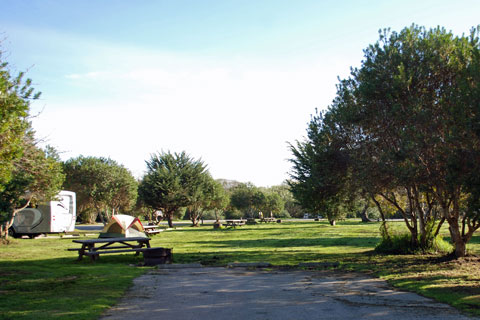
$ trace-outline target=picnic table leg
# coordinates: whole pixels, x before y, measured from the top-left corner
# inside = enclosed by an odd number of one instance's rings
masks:
[[[85,251],[86,245],[84,244],[82,244],[82,246],[80,250],[77,252],[79,252],[79,256],[77,260],[77,261],[81,261],[82,260],[85,253]]]
[[[95,252],[95,244],[89,244],[88,246],[88,250],[90,253]],[[90,254],[91,261],[94,262],[99,259],[99,255],[97,254],[92,254],[91,256]]]
[[[140,242],[139,240],[139,244],[141,244],[141,247],[139,248],[143,248],[144,243],[145,244],[146,248],[150,248],[150,244],[149,241],[151,240],[147,240],[145,241]],[[135,256],[138,256],[140,253],[138,250],[135,254]]]

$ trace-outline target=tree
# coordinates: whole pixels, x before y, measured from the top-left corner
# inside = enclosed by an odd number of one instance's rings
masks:
[[[128,211],[135,203],[137,195],[137,182],[128,170],[111,159],[79,156],[79,157],[70,159],[64,163],[64,170],[66,174],[66,179],[64,184],[64,188],[76,192],[77,196],[77,207],[79,212],[86,218],[88,222],[93,223],[98,215],[104,224],[105,222],[103,218],[102,211],[106,213],[110,209],[114,212],[119,210]]]
[[[193,172],[192,177],[196,177],[196,181],[190,184],[191,188],[188,192],[188,203],[187,212],[191,221],[192,221],[192,226],[198,226],[199,222],[202,218],[204,210],[209,208],[210,204],[214,197],[214,184],[215,182],[208,172],[203,170],[205,169],[200,166],[198,166],[197,170],[202,170],[202,172]]]
[[[211,187],[211,197],[207,209],[212,210],[213,210],[215,214],[215,219],[218,224],[219,220],[218,212],[225,209],[229,204],[230,200],[225,189],[220,181],[213,181],[213,184],[209,187]]]
[[[477,202],[475,198],[475,178],[478,174],[479,148],[479,76],[480,62],[478,29],[473,29],[469,37],[457,37],[441,28],[428,30],[414,25],[398,33],[387,30],[381,31],[379,41],[365,50],[365,57],[359,69],[352,69],[350,78],[341,80],[337,88],[337,95],[324,118],[317,122],[318,133],[326,133],[326,142],[318,145],[339,146],[330,150],[348,155],[348,170],[341,177],[348,177],[348,183],[363,194],[368,194],[382,212],[378,196],[401,212],[411,234],[412,246],[426,249],[444,221],[448,221],[451,238],[455,245],[455,256],[460,257],[466,254],[466,244],[480,225]],[[323,160],[329,153],[317,148],[315,143],[297,147],[297,155]],[[326,193],[326,199],[336,204],[338,192]],[[319,176],[326,181],[325,174],[334,172],[327,170]]]
[[[281,214],[285,207],[285,203],[284,201],[279,194],[271,191],[267,191],[265,192],[264,193],[264,200],[262,204],[260,204],[259,208],[266,216],[273,215],[278,217]]]
[[[478,123],[472,121],[478,113],[478,98],[475,94],[480,78],[471,70],[478,69],[479,60],[478,55],[479,45],[478,30],[472,30],[470,37],[457,37],[441,28],[427,30],[416,25],[396,33],[384,32],[379,42],[365,51],[365,59],[360,69],[351,73],[356,85],[355,93],[357,112],[357,126],[365,135],[363,144],[375,158],[381,159],[382,173],[390,179],[390,187],[402,187],[406,193],[408,213],[413,217],[407,225],[415,239],[418,219],[419,246],[424,247],[432,237],[432,232],[438,206],[443,220],[448,222],[452,240],[455,245],[455,256],[460,257],[466,255],[466,244],[480,224],[476,217],[469,217],[462,208],[462,199],[467,191],[464,181],[476,174],[466,159],[477,159],[479,142],[477,134]],[[383,196],[397,207],[397,202],[392,192],[384,192]],[[466,229],[462,222],[464,218],[469,221]]]
[[[334,135],[335,133],[331,126],[329,115],[325,118],[321,113],[317,113],[310,121],[307,131],[307,140],[302,142],[297,142],[296,146],[290,144],[290,149],[294,157],[290,160],[293,165],[292,171],[290,175],[291,179],[288,183],[294,196],[301,205],[308,210],[314,213],[326,215],[331,225],[335,225],[335,220],[339,218],[343,217],[344,213],[341,209],[342,205],[348,198],[349,194],[352,189],[347,186],[349,174],[349,158],[342,145]]]
[[[24,73],[19,73],[17,77],[12,77],[8,68],[8,63],[3,61],[0,51],[0,219],[3,224],[0,230],[0,237],[8,238],[8,230],[13,223],[15,217],[18,212],[29,205],[31,201],[50,200],[56,196],[60,188],[64,178],[56,151],[49,146],[44,150],[39,148],[29,121],[30,100],[38,99],[41,93],[35,93],[30,79],[23,81]]]
[[[22,142],[23,156],[13,162],[13,168],[9,182],[4,184],[3,192],[0,193],[0,208],[4,215],[5,223],[1,237],[8,238],[8,229],[12,226],[15,217],[18,212],[25,208],[33,201],[47,201],[55,198],[61,188],[64,178],[62,166],[57,153],[52,147],[47,147],[44,151],[35,144],[33,131],[29,131],[25,135]]]
[[[192,158],[184,152],[178,153],[163,152],[152,155],[150,160],[146,161],[147,167],[147,171],[139,185],[139,195],[146,204],[156,210],[161,210],[168,221],[169,227],[173,228],[173,216],[175,212],[181,208],[188,207],[197,196],[196,192],[200,192],[200,185],[203,183],[202,178],[207,172],[205,164],[200,160],[196,160]]]
[[[109,187],[110,192],[108,204],[111,209],[112,209],[112,213],[119,212],[126,212],[130,210],[136,203],[137,198],[138,194],[138,183],[129,170],[124,167],[120,165],[113,165],[111,169],[111,176]]]
[[[24,141],[23,140],[26,133],[30,126],[28,120],[29,115],[30,101],[39,98],[40,93],[35,93],[31,85],[31,79],[24,80],[25,73],[21,72],[15,77],[12,77],[8,68],[8,63],[4,61],[0,50],[0,193],[4,190],[5,186],[12,178],[13,172],[15,169],[15,161],[21,158],[23,154]]]
[[[230,203],[232,207],[241,211],[248,217],[253,218],[258,211],[260,211],[262,206],[265,202],[265,196],[263,192],[252,184],[248,183],[243,183],[231,189]]]

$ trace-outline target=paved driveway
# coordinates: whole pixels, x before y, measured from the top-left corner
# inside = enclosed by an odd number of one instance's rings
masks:
[[[273,320],[290,319],[425,319],[471,319],[447,305],[439,303],[412,293],[401,292],[393,289],[384,281],[352,273],[339,273],[328,271],[304,271],[300,270],[288,271],[261,271],[242,268],[222,268],[206,267],[204,268],[184,268],[158,269],[136,279],[132,288],[118,305],[107,311],[102,319],[108,320],[119,319],[156,319],[173,320],[206,319],[210,320],[223,319],[269,319]]]

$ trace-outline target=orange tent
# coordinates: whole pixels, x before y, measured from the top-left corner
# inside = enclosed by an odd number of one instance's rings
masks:
[[[102,238],[130,237],[147,237],[144,229],[142,224],[138,218],[132,216],[119,214],[121,215],[114,215],[105,226],[99,237]]]

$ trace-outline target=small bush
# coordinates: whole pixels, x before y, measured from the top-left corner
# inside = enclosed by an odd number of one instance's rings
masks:
[[[405,233],[403,234],[395,234],[388,237],[383,237],[381,242],[375,247],[375,251],[379,253],[390,254],[411,254],[415,252],[415,248],[412,247],[411,238],[410,234]]]
[[[453,249],[452,245],[448,242],[442,239],[442,237],[438,236],[434,239],[428,243],[428,247],[424,248],[417,247],[412,243],[411,238],[411,234],[407,233],[403,233],[401,234],[394,234],[388,237],[383,237],[381,242],[375,247],[375,252],[379,253],[388,254],[395,254],[399,255],[406,254],[414,254],[439,253],[446,254],[451,253]]]
[[[451,243],[447,241],[444,240],[441,236],[437,236],[434,240],[433,244],[433,248],[435,253],[443,253],[445,254],[452,253],[454,249]]]
[[[280,213],[275,215],[276,218],[291,218],[291,217],[288,211],[284,210]]]

